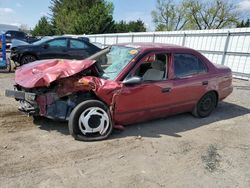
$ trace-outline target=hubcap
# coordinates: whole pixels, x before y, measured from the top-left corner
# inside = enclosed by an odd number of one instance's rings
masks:
[[[104,135],[108,129],[110,124],[109,119],[107,112],[102,109],[98,107],[91,107],[89,108],[88,108],[80,115],[79,120],[79,128],[81,132],[85,135],[88,133],[99,133],[102,135]]]

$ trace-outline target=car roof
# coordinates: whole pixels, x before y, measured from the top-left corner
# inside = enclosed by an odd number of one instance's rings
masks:
[[[74,36],[64,35],[62,36],[45,36],[43,37],[48,37],[52,39],[63,38],[76,39],[80,39],[81,40],[86,38],[87,40],[88,37]]]
[[[91,42],[88,40],[90,39],[86,37],[74,36],[46,36],[41,39],[45,38],[44,39],[46,38],[47,40],[60,39],[73,39],[86,42]]]
[[[25,32],[17,30],[8,30],[4,33],[10,32],[14,32],[25,33]]]
[[[116,45],[120,46],[123,46],[130,47],[142,50],[155,49],[169,49],[167,50],[174,49],[184,49],[193,50],[193,49],[177,45],[173,44],[156,43],[123,43],[119,44]]]

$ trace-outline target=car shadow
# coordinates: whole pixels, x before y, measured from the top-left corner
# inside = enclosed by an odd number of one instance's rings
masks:
[[[224,102],[220,102],[218,106],[210,116],[206,118],[195,118],[189,113],[185,113],[156,120],[148,121],[149,122],[140,123],[132,125],[126,127],[124,131],[116,131],[111,135],[110,139],[124,138],[133,136],[150,137],[157,138],[162,136],[160,135],[166,135],[176,137],[182,137],[179,133],[198,128],[212,123],[237,117],[250,113],[250,109],[232,103]],[[68,136],[69,134],[67,122],[58,122],[51,120],[45,119],[34,121],[34,123],[39,126],[40,129],[48,131],[57,131]]]
[[[55,131],[60,132],[60,133],[65,135],[69,135],[68,124],[66,121],[57,121],[41,117],[41,118],[38,119],[34,119],[33,122],[36,126],[37,125],[41,130],[45,130],[49,132]]]

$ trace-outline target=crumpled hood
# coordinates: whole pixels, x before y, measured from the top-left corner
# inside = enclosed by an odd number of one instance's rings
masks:
[[[19,85],[25,88],[44,87],[44,86],[48,87],[53,81],[71,76],[91,67],[96,61],[92,60],[69,60],[53,59],[49,59],[51,60],[47,60],[35,61],[35,62],[24,65],[23,66],[16,70],[15,78],[15,82]]]

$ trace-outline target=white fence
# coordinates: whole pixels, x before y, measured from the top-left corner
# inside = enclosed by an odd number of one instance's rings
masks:
[[[91,42],[97,42],[106,45],[131,42],[131,43],[138,42],[149,42],[162,43],[175,44],[195,49],[199,51],[214,63],[226,65],[232,69],[234,76],[245,79],[250,79],[250,28],[239,28],[235,29],[208,30],[194,31],[184,31],[162,32],[129,33],[119,34],[108,34],[86,35],[90,38]]]

